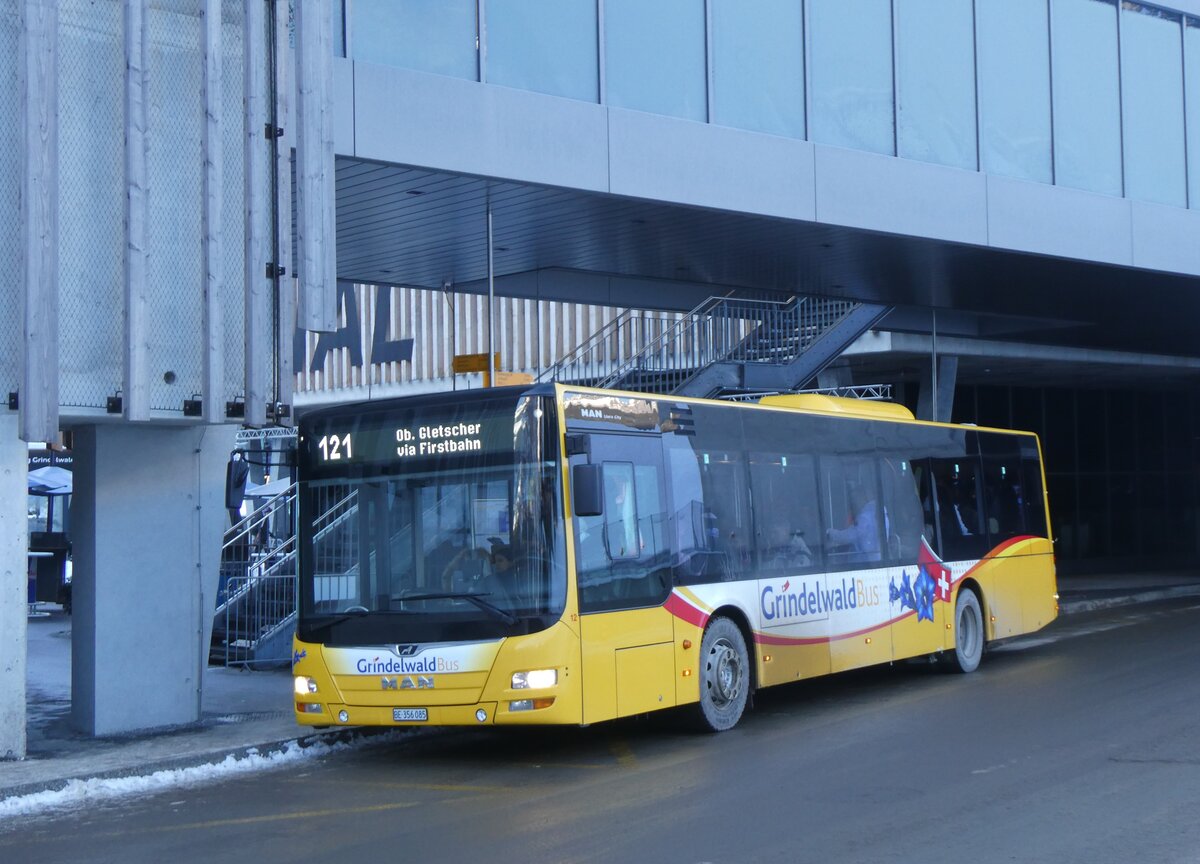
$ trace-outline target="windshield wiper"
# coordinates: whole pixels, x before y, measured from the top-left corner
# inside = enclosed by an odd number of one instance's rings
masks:
[[[372,613],[364,607],[359,606],[343,612],[336,614],[327,621],[321,622],[320,626],[326,628],[332,627],[347,620],[364,617]]]
[[[482,610],[511,625],[518,623],[519,619],[512,614],[484,598],[491,595],[484,593],[460,592],[438,592],[403,596],[397,599],[403,602],[442,599],[461,599],[466,600]]]

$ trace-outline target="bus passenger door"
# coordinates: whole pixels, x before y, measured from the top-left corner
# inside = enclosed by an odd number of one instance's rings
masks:
[[[675,705],[675,680],[672,618],[662,605],[672,588],[666,498],[660,437],[652,434],[592,434],[590,462],[601,466],[604,514],[574,518],[575,556],[581,623],[584,704],[583,721],[589,723]],[[575,456],[571,463],[586,462],[588,457]]]

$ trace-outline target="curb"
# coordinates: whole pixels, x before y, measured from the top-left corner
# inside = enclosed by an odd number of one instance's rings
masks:
[[[1067,615],[1148,603],[1191,596],[1200,596],[1200,585],[1185,585],[1129,594],[1095,598],[1084,598],[1060,602],[1060,614]]]
[[[334,746],[338,744],[353,744],[368,739],[390,734],[409,735],[422,730],[386,727],[341,727],[323,731],[303,733],[284,738],[275,738],[257,743],[247,743],[207,749],[172,757],[139,762],[105,770],[64,775],[27,782],[0,789],[0,802],[44,792],[60,792],[73,782],[102,781],[150,776],[158,772],[187,769],[220,763],[231,757],[238,761],[252,755],[267,756],[285,751],[289,745],[295,744],[303,750],[316,745]]]

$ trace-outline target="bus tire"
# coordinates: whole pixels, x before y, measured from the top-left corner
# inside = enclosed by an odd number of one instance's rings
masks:
[[[955,607],[955,647],[950,656],[950,671],[961,673],[973,672],[979,665],[984,648],[985,634],[982,613],[979,599],[973,589],[964,588],[958,592]]]
[[[730,618],[718,617],[711,620],[702,637],[699,664],[699,678],[700,696],[695,718],[700,729],[707,732],[720,732],[733,728],[742,716],[747,703],[751,680],[748,651],[740,628]]]

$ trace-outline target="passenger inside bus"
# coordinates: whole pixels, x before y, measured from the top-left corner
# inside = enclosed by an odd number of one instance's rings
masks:
[[[768,569],[808,568],[813,564],[813,555],[800,530],[794,530],[785,522],[776,522],[768,529],[769,545],[766,560]]]
[[[845,547],[845,551],[861,555],[861,560],[878,560],[880,556],[879,528],[877,514],[877,503],[859,484],[853,484],[849,487],[848,498],[852,514],[852,524],[842,528],[830,527],[826,533],[829,544],[835,548]]]

